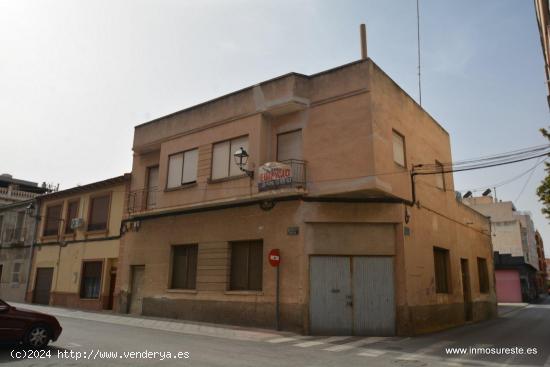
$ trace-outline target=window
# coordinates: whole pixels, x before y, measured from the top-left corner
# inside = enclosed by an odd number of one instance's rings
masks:
[[[302,130],[297,130],[288,132],[277,135],[277,161],[284,161],[294,159],[299,160],[303,160],[302,145]]]
[[[158,189],[159,166],[153,166],[147,168],[147,187],[146,208],[151,209],[156,207],[156,196]]]
[[[188,151],[175,154],[169,156],[168,171],[167,188],[175,188],[187,184],[196,182],[197,178],[198,148]]]
[[[17,211],[16,224],[14,238],[15,241],[18,242],[21,240],[23,233],[23,229],[25,216],[25,212],[22,211],[18,212]]]
[[[0,264],[0,284],[2,280],[3,267],[3,264]]]
[[[65,232],[66,234],[70,234],[74,233],[74,229],[71,228],[71,224],[72,220],[77,218],[78,216],[78,211],[79,201],[70,201],[67,206],[66,218],[65,227]]]
[[[212,179],[214,180],[223,178],[243,175],[243,173],[235,162],[233,155],[240,147],[248,151],[248,136],[245,136],[214,144],[213,148],[212,169]]]
[[[248,241],[244,242],[239,242],[231,243],[231,260],[230,283],[230,290],[249,290],[258,291],[262,290],[263,256],[263,245],[262,241]]]
[[[171,289],[196,289],[197,259],[198,245],[184,245],[180,246],[173,246],[172,259],[172,270]]]
[[[91,199],[89,216],[88,227],[88,231],[101,230],[106,230],[107,228],[109,210],[110,198],[110,194],[99,196]]]
[[[20,281],[21,263],[19,262],[14,262],[13,264],[12,273],[12,277],[11,282],[14,283],[19,283]]]
[[[58,235],[59,229],[59,225],[61,220],[62,206],[61,204],[50,206],[46,208],[46,216],[43,234],[45,236]]]
[[[403,167],[406,167],[405,144],[403,135],[400,134],[394,130],[393,131],[393,156],[394,162]]]
[[[444,191],[445,191],[445,177],[444,168],[443,164],[438,161],[436,161],[436,168],[437,172],[442,172],[440,173],[435,175],[436,179],[436,187]]]
[[[485,258],[477,258],[477,259],[479,282],[480,293],[488,293],[489,291],[489,280],[487,262]]]
[[[84,262],[83,264],[81,280],[80,297],[81,298],[95,299],[99,298],[101,285],[102,261],[95,261],[93,262]]]
[[[450,273],[449,269],[450,265],[449,256],[449,250],[445,249],[434,247],[434,254],[435,276],[436,293],[450,293]]]
[[[3,221],[3,217],[4,219],[3,215],[0,215],[0,243],[1,245],[3,238],[2,233]]]

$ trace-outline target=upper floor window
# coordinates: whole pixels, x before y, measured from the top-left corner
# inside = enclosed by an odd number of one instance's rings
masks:
[[[58,235],[59,229],[59,225],[61,220],[62,208],[62,203],[57,205],[53,205],[46,208],[46,215],[43,234],[45,236]]]
[[[14,240],[19,241],[21,240],[24,234],[24,229],[23,231],[25,219],[25,212],[23,211],[19,211],[18,213],[17,211],[16,223],[14,236]]]
[[[283,133],[277,135],[277,161],[284,161],[294,159],[299,160],[303,160],[302,143],[302,129]]]
[[[88,225],[88,231],[101,230],[105,230],[107,229],[109,214],[110,198],[110,194],[106,194],[100,196],[92,197],[90,201],[90,205]]]
[[[68,202],[66,213],[65,232],[66,234],[70,234],[74,233],[74,229],[72,227],[71,229],[71,224],[72,220],[77,218],[78,216],[78,210],[79,202],[78,200],[74,200]]]
[[[197,178],[198,148],[175,154],[169,156],[168,171],[167,188],[175,188],[187,184],[196,182]]]
[[[444,168],[443,164],[438,161],[436,161],[436,171],[441,173],[439,173],[435,175],[436,179],[436,187],[444,191],[445,191],[445,177]]]
[[[406,163],[405,146],[404,136],[398,133],[397,131],[393,130],[392,134],[393,146],[393,156],[394,162],[403,167],[406,167]]]
[[[213,180],[242,175],[243,173],[235,162],[233,155],[240,147],[248,151],[248,136],[244,136],[242,137],[236,138],[218,143],[214,144],[213,148],[212,169],[212,178]]]

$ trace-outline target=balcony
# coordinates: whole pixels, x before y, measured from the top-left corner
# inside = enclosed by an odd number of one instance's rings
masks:
[[[16,190],[9,188],[4,187],[0,187],[0,198],[10,199],[16,201],[21,201],[31,199],[39,195],[39,194],[32,192],[17,190]]]
[[[232,201],[268,198],[275,196],[282,196],[295,195],[296,193],[305,194],[307,185],[306,162],[302,160],[291,159],[283,161],[270,163],[263,165],[255,172],[254,181],[256,187],[251,194],[249,193],[241,195],[224,197],[213,200],[205,200],[201,202],[192,202],[176,205],[178,207],[210,205],[214,203],[222,203],[225,201]],[[164,192],[160,187],[153,187],[148,189],[143,189],[133,190],[128,193],[126,203],[128,215],[133,215],[146,212],[157,211],[162,211],[162,209],[174,208],[173,203],[167,204],[162,204],[160,199]],[[210,184],[206,184],[205,190],[208,192]]]
[[[25,234],[22,227],[21,229],[20,227],[15,228],[11,227],[13,228],[5,228],[0,239],[2,244],[5,245],[15,245],[24,243],[24,238]]]

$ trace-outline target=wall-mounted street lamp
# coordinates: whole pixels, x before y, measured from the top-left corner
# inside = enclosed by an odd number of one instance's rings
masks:
[[[35,203],[33,202],[31,202],[25,209],[27,216],[40,220],[41,218],[41,216],[37,213],[35,213],[36,209]]]
[[[248,170],[244,168],[247,164],[249,156],[245,149],[241,146],[236,152],[235,150],[234,156],[235,164],[240,167],[238,168],[242,171],[245,172],[248,176],[252,178],[254,174],[254,171],[250,170]]]

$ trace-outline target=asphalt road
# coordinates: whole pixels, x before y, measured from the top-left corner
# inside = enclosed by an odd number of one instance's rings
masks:
[[[0,363],[16,366],[101,366],[105,365],[112,366],[262,366],[389,366],[550,366],[550,300],[542,304],[535,304],[505,314],[497,319],[424,336],[411,338],[305,337],[284,335],[255,341],[187,334],[66,317],[58,317],[64,329],[59,340],[51,345],[49,349],[30,357],[24,348],[0,347]],[[523,354],[504,354],[482,355],[478,354],[448,355],[445,349],[454,347],[501,348],[524,348]],[[537,348],[530,350],[532,354],[527,355],[527,348]]]

